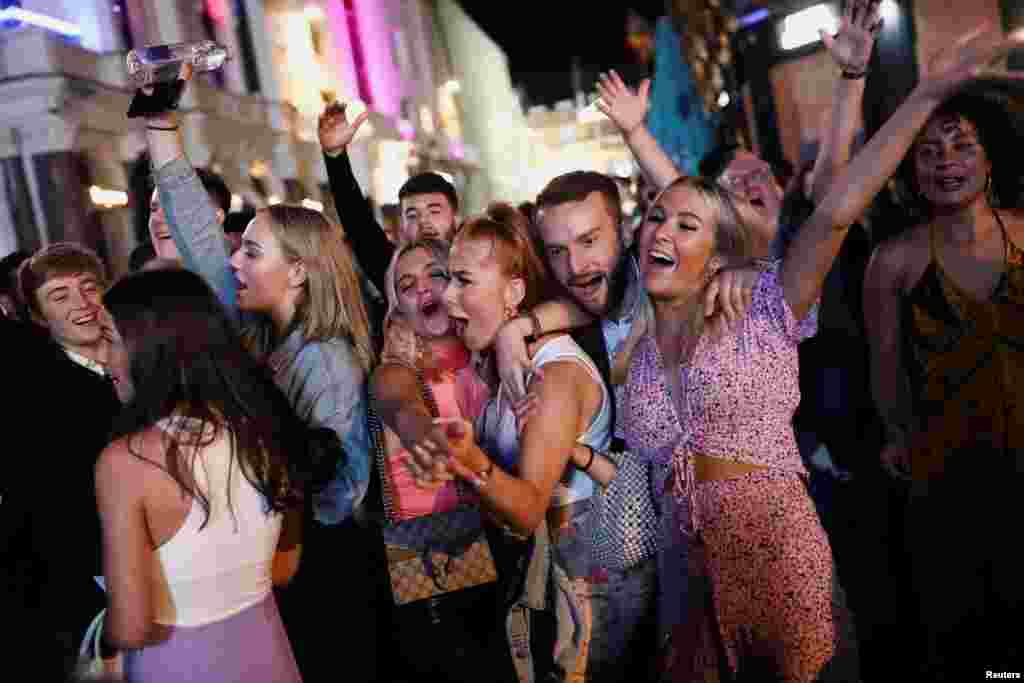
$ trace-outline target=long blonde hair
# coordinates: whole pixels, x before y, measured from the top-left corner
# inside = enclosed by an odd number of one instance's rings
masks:
[[[649,213],[668,191],[680,186],[688,186],[695,190],[715,211],[714,243],[711,257],[718,257],[722,267],[731,267],[749,263],[753,257],[754,239],[745,216],[746,210],[735,202],[728,192],[719,185],[704,178],[683,176],[668,185],[651,201],[640,227],[641,232],[648,221]],[[649,331],[653,331],[654,311],[646,293],[642,293],[630,333],[616,359],[611,373],[613,384],[622,384],[626,381],[633,351],[641,338]],[[707,325],[703,305],[697,305],[687,328],[692,338],[700,338]],[[720,310],[710,320],[712,328],[718,332],[722,331]],[[710,268],[710,258],[705,271],[705,288],[718,271]]]
[[[302,295],[297,304],[294,323],[300,326],[306,341],[324,341],[334,338],[344,338],[352,343],[359,364],[368,373],[375,362],[375,356],[363,291],[355,268],[353,254],[344,239],[341,227],[334,225],[320,212],[297,205],[277,204],[261,210],[267,215],[269,228],[281,246],[285,258],[292,262],[301,261],[305,265],[306,277]]]

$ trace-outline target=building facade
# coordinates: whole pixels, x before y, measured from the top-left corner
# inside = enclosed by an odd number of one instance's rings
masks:
[[[130,194],[133,171],[145,162],[142,123],[125,117],[134,90],[125,73],[125,53],[134,47],[211,39],[229,47],[233,58],[220,70],[197,78],[180,105],[186,149],[193,163],[222,174],[232,191],[234,208],[264,206],[277,201],[327,203],[326,177],[316,136],[316,119],[328,100],[349,102],[353,115],[365,107],[372,114],[350,149],[356,176],[377,206],[392,203],[409,172],[427,167],[447,172],[461,189],[478,169],[474,148],[463,141],[458,92],[433,1],[413,0],[0,0],[0,193],[0,256],[16,249],[33,250],[53,241],[73,240],[95,248],[106,259],[115,275],[125,272],[130,252],[142,237],[137,214],[148,210],[148,197]]]

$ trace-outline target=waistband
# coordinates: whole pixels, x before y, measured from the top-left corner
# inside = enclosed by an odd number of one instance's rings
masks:
[[[673,468],[674,488],[676,495],[685,497],[687,505],[688,513],[683,531],[688,535],[698,535],[702,526],[699,506],[695,495],[697,483],[701,482],[737,479],[751,474],[768,470],[768,466],[734,461],[723,458],[687,452],[680,458],[676,456],[673,460]]]

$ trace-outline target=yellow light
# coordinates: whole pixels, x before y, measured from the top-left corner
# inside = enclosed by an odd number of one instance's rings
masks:
[[[301,203],[303,207],[319,212],[323,212],[325,206],[321,202],[314,200],[310,198],[304,198]]]
[[[451,80],[446,81],[442,86],[448,93],[453,94],[460,92],[461,86],[458,80],[454,79],[449,79]]]
[[[261,160],[256,160],[251,163],[249,172],[252,177],[259,179],[267,176],[269,171],[267,164]]]
[[[835,33],[838,27],[838,18],[833,8],[825,4],[818,4],[787,16],[781,21],[779,43],[782,50],[793,50],[820,40],[819,30],[823,29],[831,34]]]
[[[99,187],[100,186],[91,186],[89,189],[90,199],[94,205],[106,208],[125,207],[128,203],[128,196],[127,192]]]

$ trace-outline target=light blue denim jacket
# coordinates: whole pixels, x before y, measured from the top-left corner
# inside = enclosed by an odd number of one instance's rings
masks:
[[[336,524],[348,518],[366,494],[370,471],[370,444],[366,418],[366,374],[358,364],[353,348],[348,340],[337,338],[319,342],[306,342],[300,329],[295,329],[274,350],[266,346],[258,350],[271,368],[275,382],[286,395],[299,418],[312,427],[327,427],[338,434],[346,453],[329,485],[315,499],[315,516],[320,523]],[[232,320],[243,329],[258,328],[257,338],[266,340],[269,323],[265,318],[242,314],[238,307],[237,298],[238,283],[231,268],[216,211],[192,166],[186,159],[180,158],[155,170],[154,176],[167,221],[185,267],[201,275],[213,289]]]

